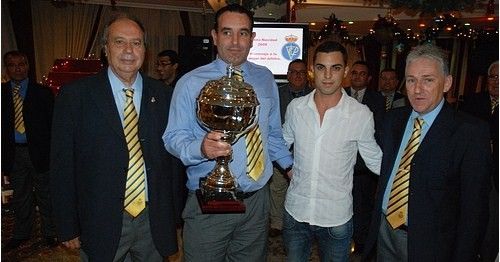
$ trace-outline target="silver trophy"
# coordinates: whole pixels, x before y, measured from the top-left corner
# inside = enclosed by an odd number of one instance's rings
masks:
[[[197,99],[197,114],[198,120],[202,126],[209,130],[220,132],[225,134],[223,141],[233,144],[243,135],[251,129],[257,122],[259,101],[251,85],[237,80],[234,75],[234,69],[230,65],[227,70],[227,76],[222,77],[221,79],[208,81],[202,89]],[[203,211],[205,205],[205,213],[222,213],[241,212],[241,206],[242,204],[244,213],[244,206],[241,200],[239,200],[236,193],[237,189],[237,184],[234,177],[230,172],[228,164],[232,159],[232,155],[222,157],[217,157],[215,167],[207,177],[200,180],[200,190],[197,194]]]

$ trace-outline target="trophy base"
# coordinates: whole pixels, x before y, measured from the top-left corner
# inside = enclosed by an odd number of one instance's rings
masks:
[[[217,196],[209,196],[203,193],[201,189],[197,189],[196,194],[200,208],[203,214],[214,214],[237,213],[245,213],[246,209],[245,205],[242,200],[235,199],[232,197],[227,197],[227,195],[223,195],[222,197],[217,198]]]

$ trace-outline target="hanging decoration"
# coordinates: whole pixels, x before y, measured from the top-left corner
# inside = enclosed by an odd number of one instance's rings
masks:
[[[245,1],[237,0],[226,0],[226,3],[229,4],[241,4],[241,5],[249,10],[254,10],[257,8],[264,6],[269,3],[280,5],[285,3],[289,0],[243,0]]]
[[[392,8],[402,8],[410,10],[419,11],[424,14],[434,14],[455,11],[472,11],[476,3],[481,1],[479,0],[423,0],[390,0],[389,2]]]
[[[375,39],[382,45],[386,45],[391,43],[395,38],[399,38],[403,32],[392,15],[390,11],[389,11],[384,18],[379,15],[377,20],[374,24],[370,33],[374,35]]]
[[[312,41],[312,45],[316,45],[315,44],[324,40],[334,35],[339,37],[341,41],[346,42],[350,42],[350,38],[348,32],[346,28],[342,23],[343,21],[336,18],[335,14],[333,13],[327,18],[323,18],[327,20],[329,20],[328,21],[319,32],[315,34],[313,32]]]

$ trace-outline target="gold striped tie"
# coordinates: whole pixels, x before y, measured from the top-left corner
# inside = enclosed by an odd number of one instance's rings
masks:
[[[265,163],[264,158],[262,140],[260,129],[257,123],[255,127],[250,130],[246,136],[245,143],[246,141],[247,161],[247,175],[256,181],[260,178],[263,172]],[[240,70],[235,69],[233,75],[234,78],[238,81],[244,82],[242,74]]]
[[[21,134],[25,133],[25,129],[23,115],[23,100],[20,94],[20,85],[16,83],[13,89],[13,98],[15,114],[15,130]]]
[[[389,96],[387,96],[389,95],[385,96],[385,110],[387,111],[391,108],[392,102]]]
[[[125,196],[124,206],[126,211],[132,216],[135,217],[140,214],[145,207],[146,196],[145,195],[145,186],[144,163],[141,147],[138,134],[138,116],[133,103],[133,89],[129,88],[124,89],[126,96],[126,100],[124,112],[124,132],[129,153],[129,162],[127,176]]]
[[[411,162],[420,144],[421,130],[424,123],[423,119],[419,118],[415,118],[413,131],[400,162],[399,167],[393,182],[388,204],[387,213],[387,219],[388,221],[394,229],[404,224],[407,220],[407,212],[410,176]]]

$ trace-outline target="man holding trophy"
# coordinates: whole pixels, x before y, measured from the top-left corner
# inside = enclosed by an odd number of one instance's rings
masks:
[[[178,82],[173,95],[169,117],[169,123],[163,137],[167,150],[181,159],[187,168],[189,196],[183,214],[184,222],[184,253],[187,261],[266,261],[269,217],[269,191],[266,185],[272,174],[272,161],[276,161],[291,177],[292,156],[282,135],[280,118],[278,90],[271,72],[266,68],[247,61],[247,57],[255,35],[253,31],[253,14],[239,5],[229,5],[216,12],[214,28],[211,33],[218,52],[218,58],[210,64],[198,68],[184,75]]]

